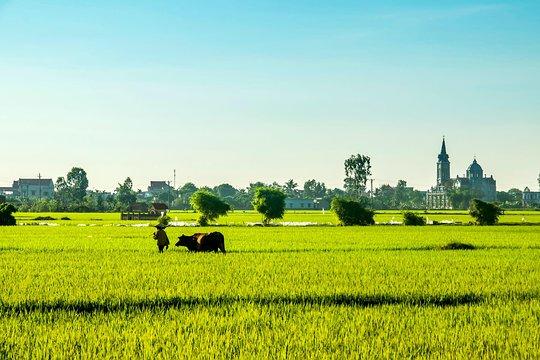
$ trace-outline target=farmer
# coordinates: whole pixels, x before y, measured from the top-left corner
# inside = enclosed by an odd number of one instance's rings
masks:
[[[167,235],[165,231],[165,226],[159,224],[155,226],[157,230],[153,235],[153,238],[158,241],[157,242],[158,249],[160,253],[164,253],[163,252],[164,249],[168,249],[169,244],[169,240]]]

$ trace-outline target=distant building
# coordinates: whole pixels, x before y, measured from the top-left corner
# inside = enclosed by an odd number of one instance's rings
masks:
[[[452,181],[455,188],[466,189],[471,190],[482,195],[479,196],[481,200],[491,202],[496,201],[496,182],[492,176],[488,177],[484,176],[482,167],[478,164],[476,158],[467,170],[466,177],[458,177]]]
[[[153,203],[149,206],[145,203],[138,202],[131,205],[128,211],[121,213],[121,220],[155,220],[159,218],[162,214],[166,214],[168,210],[168,205],[161,203]]]
[[[540,206],[540,191],[532,191],[527,187],[526,187],[523,192],[522,197],[523,206],[525,207],[529,207]]]
[[[169,191],[173,189],[169,184],[169,182],[165,181],[151,181],[149,186],[147,190],[147,197],[155,197],[165,192]]]
[[[328,201],[321,199],[307,199],[285,198],[285,209],[290,210],[315,210],[328,209],[329,207]]]
[[[443,139],[440,155],[438,155],[437,170],[437,184],[426,193],[426,205],[428,209],[450,209],[452,208],[448,194],[446,190],[449,185],[450,179],[450,166],[449,157],[446,151],[445,139]]]
[[[52,179],[21,179],[14,181],[12,187],[10,188],[5,187],[0,189],[0,193],[7,195],[11,195],[15,197],[25,198],[32,199],[48,199],[54,197],[54,184]]]
[[[152,214],[161,215],[162,213],[165,214],[169,209],[167,205],[163,203],[152,203],[150,207],[149,212]]]
[[[452,207],[449,196],[448,192],[444,186],[436,186],[427,191],[426,196],[426,207],[429,209],[452,209]]]
[[[468,168],[465,177],[450,178],[450,166],[449,157],[446,151],[445,139],[443,139],[441,151],[438,156],[437,169],[437,184],[426,193],[426,204],[428,209],[452,209],[448,191],[453,188],[468,190],[477,194],[480,200],[492,202],[496,200],[496,182],[492,176],[486,177],[482,168],[475,158]]]
[[[141,213],[147,213],[149,209],[149,205],[147,203],[141,202],[137,202],[133,204],[132,204],[129,209],[130,212]]]
[[[522,196],[522,202],[524,207],[529,207],[540,206],[540,173],[538,179],[538,181],[539,191],[531,191],[527,186],[524,190]]]
[[[14,194],[13,193],[13,188],[11,187],[0,187],[0,195],[7,196]]]

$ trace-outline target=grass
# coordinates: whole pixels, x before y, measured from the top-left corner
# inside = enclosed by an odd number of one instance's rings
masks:
[[[345,227],[271,228],[225,227],[216,229],[225,234],[228,254],[193,254],[177,247],[159,255],[149,228],[119,227],[27,227],[0,228],[0,358],[93,358],[98,357],[121,358],[355,358],[359,357],[506,358],[539,358],[540,317],[540,226],[456,227]],[[474,245],[476,251],[439,251],[443,246],[454,241]],[[217,230],[213,228],[172,228],[167,231],[172,239],[184,233]]]

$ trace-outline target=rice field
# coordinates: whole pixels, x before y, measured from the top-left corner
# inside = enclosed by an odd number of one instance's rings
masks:
[[[415,228],[402,226],[344,227],[248,227],[172,228],[167,230],[171,240],[184,233],[219,230],[225,235],[228,254],[195,254],[173,247],[163,254],[158,254],[151,228],[115,226],[19,226],[0,229],[0,358],[139,358],[144,359],[193,358],[301,358],[305,359],[382,358],[540,358],[540,226],[436,226]],[[448,242],[462,242],[474,245],[476,250],[440,250]]]
[[[37,224],[44,221],[34,220],[39,217],[50,217],[56,219],[45,223],[55,223],[61,225],[72,225],[85,224],[89,225],[134,224],[142,223],[139,221],[120,221],[120,213],[15,213],[19,224]],[[283,219],[275,221],[276,224],[290,224],[337,225],[337,220],[334,213],[330,211],[307,211],[286,211]],[[415,211],[431,221],[466,224],[473,221],[467,211]],[[230,212],[227,216],[220,217],[216,223],[220,225],[235,226],[242,226],[260,222],[262,219],[260,215],[254,211],[242,211],[238,210]],[[521,211],[507,211],[500,218],[500,224],[540,224],[540,211]],[[377,211],[375,217],[376,223],[400,223],[403,219],[402,211]],[[171,211],[170,215],[173,221],[189,225],[196,223],[198,216],[194,211]],[[70,220],[59,220],[64,217]],[[149,221],[141,221],[144,223]]]

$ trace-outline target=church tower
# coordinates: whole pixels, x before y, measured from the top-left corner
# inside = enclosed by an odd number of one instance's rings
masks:
[[[450,179],[450,166],[449,157],[446,151],[445,139],[443,137],[443,140],[440,154],[438,155],[437,170],[437,186],[445,185]]]

